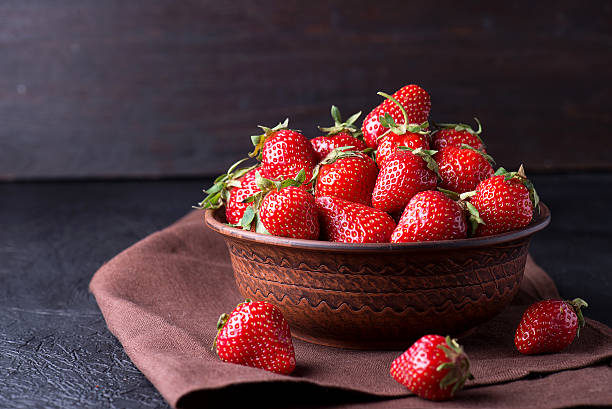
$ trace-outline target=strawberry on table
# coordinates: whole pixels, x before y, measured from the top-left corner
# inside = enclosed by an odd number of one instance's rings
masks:
[[[258,168],[257,165],[239,169],[238,166],[249,158],[244,158],[231,166],[226,173],[219,176],[211,187],[204,192],[208,194],[206,198],[195,207],[199,209],[215,209],[219,208],[225,204],[226,210],[226,218],[227,222],[233,225],[237,224],[246,209],[250,204],[241,202],[245,199],[259,191],[255,183],[255,174]]]
[[[578,335],[580,330],[585,324],[581,308],[589,306],[584,300],[577,298],[571,301],[545,300],[532,304],[524,313],[515,334],[515,345],[518,351],[524,354],[534,354],[559,352],[571,344]]]
[[[392,243],[459,239],[467,237],[467,225],[463,211],[459,204],[440,191],[425,191],[415,194],[407,205],[391,237]]]
[[[295,178],[299,171],[304,169],[306,176],[306,181],[310,180],[312,173],[317,161],[315,153],[309,140],[298,131],[288,129],[288,119],[273,128],[259,126],[264,132],[263,134],[250,137],[255,147],[254,151],[249,154],[250,157],[257,157],[261,162],[261,173],[263,177],[271,179],[280,179]]]
[[[491,164],[494,162],[492,157],[466,144],[464,144],[459,147],[453,146],[446,147],[434,155],[434,158],[437,163],[441,180],[439,186],[457,193],[462,193],[474,190],[481,181],[493,176],[494,170]]]
[[[296,362],[289,325],[279,309],[275,306],[269,303],[261,301],[252,301],[247,299],[244,303],[238,304],[230,314],[222,314],[217,324],[218,333],[215,342],[216,350],[220,359],[227,362],[258,368],[281,374],[290,374],[295,368]]]
[[[445,400],[450,398],[458,391],[463,388],[465,381],[473,378],[470,372],[470,363],[468,357],[456,340],[449,337],[445,338],[439,335],[425,335],[414,343],[409,349],[393,361],[390,370],[391,376],[398,382],[405,386],[421,398],[432,400]]]
[[[256,183],[260,191],[246,200],[254,204],[246,209],[240,222],[242,228],[249,230],[255,222],[255,231],[261,233],[277,236],[301,239],[317,239],[319,235],[319,225],[314,197],[303,186],[305,173],[302,169],[295,179],[288,179],[281,181],[276,181],[264,178],[260,174],[256,174]]]
[[[538,209],[539,198],[532,184],[526,176],[522,165],[518,172],[508,172],[503,168],[498,169],[495,175],[479,183],[475,191],[463,193],[462,198],[470,197],[470,202],[478,212],[483,224],[478,225],[476,236],[487,236],[521,228],[527,226],[532,220],[534,209]]]
[[[322,233],[322,237],[326,240],[337,242],[358,243],[384,243],[388,242],[396,224],[392,218],[384,212],[361,204],[352,202],[332,196],[324,196],[316,198],[316,203],[319,216]]]
[[[417,124],[421,124],[427,121],[431,107],[430,95],[422,88],[417,85],[412,84],[403,87],[392,95],[404,108],[407,114],[408,120],[404,123]],[[368,146],[372,148],[377,148],[379,141],[379,137],[387,130],[381,125],[380,118],[388,115],[397,123],[401,122],[404,117],[398,106],[392,100],[387,99],[369,113],[363,122],[362,131],[365,140]]]
[[[460,147],[461,145],[466,144],[485,153],[485,146],[480,136],[482,129],[480,121],[476,118],[474,119],[478,125],[478,130],[475,131],[471,126],[464,124],[458,124],[448,123],[436,124],[438,131],[432,134],[432,149],[441,150],[447,147],[452,146]]]
[[[437,165],[431,156],[436,151],[427,151],[420,148],[413,150],[407,147],[399,147],[397,151],[391,154],[385,161],[384,166],[380,169],[372,195],[372,206],[385,212],[390,213],[402,211],[413,196],[420,191],[436,189],[437,179]]]
[[[352,150],[348,147],[343,147],[332,150],[327,156],[317,167],[314,173],[315,185],[315,197],[326,196],[333,196],[353,202],[370,206],[372,192],[377,179],[378,169],[373,160],[367,155],[361,152]]]
[[[342,122],[339,109],[334,104],[331,109],[331,114],[334,121],[334,126],[328,127],[320,128],[322,132],[327,132],[327,135],[314,138],[310,140],[316,155],[318,161],[323,160],[333,149],[341,147],[351,146],[356,150],[363,151],[368,147],[360,138],[361,132],[353,125],[361,114],[361,111],[351,116],[346,122]]]

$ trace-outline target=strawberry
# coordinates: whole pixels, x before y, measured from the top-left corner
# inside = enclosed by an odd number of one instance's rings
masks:
[[[406,207],[391,237],[392,243],[458,239],[467,237],[467,224],[461,206],[443,193],[438,191],[424,191],[413,196]]]
[[[432,145],[433,149],[440,150],[450,146],[454,146],[459,147],[464,144],[470,145],[470,146],[483,152],[486,152],[484,143],[480,137],[482,130],[481,124],[477,118],[474,118],[478,126],[478,130],[475,132],[471,126],[464,124],[454,124],[450,123],[436,124],[438,131],[432,134]]]
[[[420,191],[431,190],[435,189],[437,181],[437,165],[431,156],[436,151],[425,151],[420,148],[413,150],[407,147],[399,147],[397,151],[391,154],[386,160],[378,175],[372,195],[372,206],[388,213],[402,211],[413,196]]]
[[[478,227],[476,236],[486,236],[521,228],[527,226],[532,219],[534,209],[538,206],[539,198],[531,182],[526,178],[522,164],[518,172],[508,172],[503,168],[499,168],[495,175],[479,183],[475,191],[463,193],[462,198],[470,197],[470,202],[478,212],[482,223]]]
[[[349,147],[335,148],[317,167],[314,172],[315,176],[313,177],[316,181],[315,188],[315,197],[326,196],[333,196],[353,202],[370,206],[372,191],[376,182],[378,171],[376,165],[372,159],[364,153],[350,150]]]
[[[403,87],[392,95],[404,108],[407,113],[408,120],[404,123],[420,124],[427,121],[431,107],[430,97],[426,91],[417,85],[408,85]],[[403,114],[395,103],[387,99],[369,113],[363,122],[362,131],[365,141],[369,147],[374,148],[378,147],[379,137],[386,131],[381,125],[380,118],[389,115],[396,123],[403,119]]]
[[[259,191],[255,183],[255,174],[258,165],[240,169],[236,168],[249,158],[244,158],[231,166],[226,173],[221,175],[215,179],[213,186],[206,190],[207,197],[196,206],[193,207],[200,209],[215,209],[219,208],[225,204],[226,208],[226,218],[227,222],[233,225],[237,223],[243,215],[244,211],[250,204],[242,203],[243,200]]]
[[[379,143],[376,152],[376,160],[379,167],[383,166],[386,159],[389,155],[396,151],[398,146],[405,146],[414,149],[421,148],[425,150],[430,149],[426,137],[428,133],[427,129],[429,125],[426,121],[421,124],[413,124],[409,123],[408,114],[402,105],[393,97],[380,91],[378,94],[386,98],[394,103],[403,115],[403,124],[397,124],[390,114],[386,114],[380,117],[380,125],[389,129],[379,137]]]
[[[248,202],[253,202],[253,206],[247,207],[239,224],[245,229],[251,229],[252,223],[255,222],[255,231],[276,236],[303,239],[317,239],[319,235],[319,226],[314,197],[302,186],[306,174],[302,169],[295,179],[289,179],[282,181],[275,181],[264,178],[259,174],[256,175],[256,181],[259,192],[247,199]]]
[[[214,346],[220,359],[227,362],[258,368],[281,374],[290,374],[295,368],[296,362],[289,325],[279,309],[270,303],[261,301],[252,301],[248,299],[243,303],[238,304],[230,314],[221,314],[217,324],[217,333]]]
[[[389,215],[382,211],[357,203],[352,202],[339,198],[331,196],[321,196],[316,199],[317,208],[319,215],[322,232],[322,236],[326,240],[338,242],[359,243],[378,243],[389,242],[390,237],[395,227],[395,222]]]
[[[413,149],[421,148],[424,150],[429,150],[429,145],[426,138],[422,135],[418,133],[408,132],[404,134],[400,135],[391,132],[381,138],[380,142],[376,151],[376,162],[380,168],[384,165],[384,161],[393,153],[397,150],[397,147],[402,146],[409,147]]]
[[[306,181],[310,180],[312,176],[312,172],[316,164],[316,155],[308,139],[298,131],[287,129],[288,123],[288,118],[283,123],[279,123],[276,127],[272,128],[259,126],[265,133],[261,135],[256,135],[251,137],[253,143],[255,147],[254,151],[249,154],[250,157],[257,157],[261,162],[261,173],[263,177],[277,180],[291,178],[295,178],[299,171],[303,168],[307,176]]]
[[[479,183],[483,180],[493,176],[494,172],[492,165],[490,164],[494,162],[492,157],[482,152],[475,149],[469,145],[464,144],[459,147],[450,146],[443,149],[434,155],[434,158],[438,164],[441,180],[438,186],[458,193],[462,193],[474,190]]]
[[[438,401],[449,399],[458,391],[463,388],[465,381],[473,378],[470,372],[470,363],[468,357],[456,340],[449,337],[444,337],[437,335],[425,335],[414,343],[409,349],[393,361],[390,370],[391,376],[398,382],[405,386],[421,398]]]
[[[339,110],[336,106],[332,106],[331,111],[332,118],[334,119],[334,126],[326,128],[320,128],[322,131],[327,132],[327,135],[314,138],[310,140],[318,161],[322,160],[334,149],[340,147],[351,146],[357,150],[362,151],[366,149],[367,145],[360,139],[361,133],[354,125],[355,122],[361,114],[361,111],[353,115],[345,122],[342,122]]]
[[[559,352],[572,343],[579,334],[580,328],[586,325],[580,308],[589,306],[584,300],[577,298],[572,301],[546,300],[532,304],[524,313],[515,334],[515,345],[519,352],[526,354],[534,354]]]

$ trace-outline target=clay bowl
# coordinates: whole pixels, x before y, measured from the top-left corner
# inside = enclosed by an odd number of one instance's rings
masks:
[[[446,241],[393,244],[355,244],[282,238],[236,229],[225,224],[224,209],[208,210],[205,215],[206,224],[224,237],[229,251],[237,285],[242,297],[271,302],[279,307],[288,321],[294,336],[306,341],[329,346],[360,349],[403,349],[420,336],[429,333],[457,336],[492,318],[509,304],[517,292],[522,279],[531,235],[549,225],[551,212],[544,204],[540,204],[540,211],[534,221],[524,229],[488,237]]]

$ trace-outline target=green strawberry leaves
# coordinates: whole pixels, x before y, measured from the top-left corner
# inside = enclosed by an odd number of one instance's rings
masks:
[[[337,106],[332,105],[331,110],[331,116],[334,121],[334,125],[330,127],[319,127],[320,131],[327,132],[328,137],[334,135],[344,131],[350,134],[355,137],[361,136],[360,130],[354,125],[357,120],[361,114],[361,111],[352,115],[344,122],[342,121],[340,112]]]
[[[470,362],[463,350],[461,346],[457,343],[456,339],[451,339],[449,335],[446,338],[446,345],[442,344],[437,346],[445,353],[446,357],[449,361],[439,365],[436,369],[438,371],[448,369],[449,371],[445,377],[440,382],[440,388],[445,390],[448,386],[453,385],[451,396],[453,396],[456,391],[460,390],[468,379],[474,379],[474,377],[470,371]]]
[[[219,176],[214,181],[212,186],[204,191],[207,195],[198,205],[192,207],[199,209],[215,209],[219,208],[229,200],[229,190],[233,187],[240,187],[239,179],[248,172],[257,167],[257,164],[246,168],[237,169],[239,165],[248,160],[250,158],[243,158],[231,166],[226,173]]]

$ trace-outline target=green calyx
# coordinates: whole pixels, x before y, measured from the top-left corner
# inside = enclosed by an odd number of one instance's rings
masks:
[[[226,313],[222,313],[224,314],[221,314],[218,320],[216,325],[217,331],[217,333],[213,341],[213,343],[211,347],[211,350],[215,350],[217,341],[219,335],[223,328],[226,324],[229,319],[230,315]]]
[[[420,124],[413,124],[409,123],[407,112],[401,103],[396,99],[390,95],[383,92],[378,92],[377,94],[388,99],[397,105],[402,113],[404,120],[404,124],[397,124],[389,113],[385,113],[385,115],[380,115],[379,120],[382,126],[389,129],[379,137],[379,139],[391,132],[395,133],[397,135],[403,135],[407,133],[415,133],[423,135],[428,135],[429,133],[428,128],[430,124],[426,121]]]
[[[476,152],[489,162],[492,166],[495,165],[495,161],[492,156],[486,153],[467,144],[461,144],[460,148],[470,150]]]
[[[361,114],[361,111],[352,115],[348,118],[346,122],[342,121],[340,112],[336,105],[332,105],[331,110],[331,116],[334,121],[334,125],[330,127],[319,127],[320,131],[327,132],[328,137],[334,135],[344,131],[350,134],[355,137],[361,136],[360,130],[355,125],[355,123]]]
[[[255,135],[251,136],[251,140],[255,148],[254,148],[253,152],[249,153],[249,157],[255,157],[259,160],[261,160],[261,151],[267,138],[276,132],[281,130],[288,129],[289,119],[287,118],[283,122],[276,125],[275,127],[271,128],[259,125],[257,126],[265,132],[259,135]]]
[[[233,187],[240,187],[241,185],[239,179],[258,165],[254,165],[246,168],[237,169],[240,164],[249,159],[250,158],[243,158],[231,166],[225,174],[223,174],[216,178],[212,186],[204,191],[207,195],[198,205],[192,207],[199,209],[216,209],[220,207],[229,200],[230,189]]]
[[[469,125],[461,123],[435,123],[435,126],[439,129],[453,129],[458,132],[465,131],[474,136],[477,137],[480,142],[484,145],[480,135],[482,131],[482,126],[478,118],[474,117],[474,119],[478,126],[478,128],[476,131]]]
[[[494,175],[497,176],[504,176],[504,180],[515,179],[519,181],[528,189],[530,198],[534,209],[539,210],[538,206],[540,201],[539,196],[536,191],[533,184],[527,177],[523,165],[521,164],[518,171],[514,172],[509,172],[502,167],[498,168]]]
[[[433,155],[439,151],[433,150],[426,150],[420,147],[416,149],[413,149],[409,147],[404,146],[400,146],[396,149],[403,151],[409,151],[415,155],[419,157],[425,161],[427,165],[427,168],[431,170],[436,174],[439,179],[441,179],[437,162],[433,159]]]
[[[281,181],[268,179],[261,176],[259,172],[256,173],[256,184],[260,191],[244,200],[243,203],[252,203],[252,206],[247,207],[243,215],[238,224],[245,230],[250,230],[253,223],[255,223],[257,233],[270,234],[263,224],[259,215],[259,210],[266,195],[273,190],[277,190],[279,191],[287,187],[292,186],[297,187],[302,186],[305,180],[305,170],[301,169],[294,179],[289,178]]]
[[[576,335],[578,338],[581,328],[585,326],[585,322],[583,314],[580,308],[584,308],[588,307],[588,303],[584,300],[580,298],[576,298],[570,301],[565,302],[570,305],[576,313],[578,320],[578,326]]]
[[[450,336],[445,337],[446,343],[437,346],[445,353],[448,362],[439,365],[436,369],[437,371],[448,370],[447,374],[440,382],[440,388],[445,389],[451,385],[453,385],[451,392],[452,397],[458,390],[462,389],[466,381],[474,378],[470,371],[470,362],[467,356],[464,352],[462,348],[458,343],[456,339],[451,339]]]

